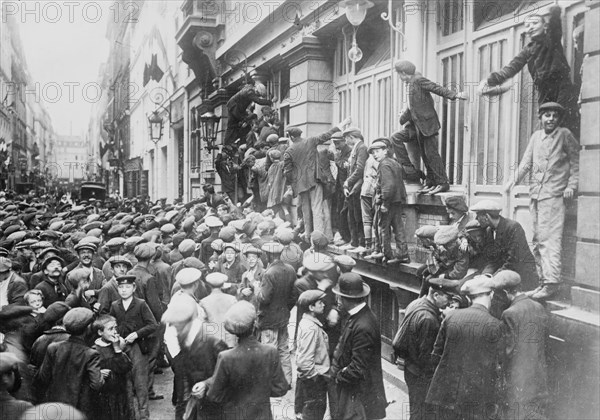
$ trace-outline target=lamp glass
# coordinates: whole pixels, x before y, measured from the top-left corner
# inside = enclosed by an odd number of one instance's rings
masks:
[[[155,111],[149,118],[150,137],[153,142],[158,142],[162,136],[162,132],[163,124],[162,117],[161,119]]]
[[[344,7],[346,16],[349,22],[354,26],[359,26],[364,20],[366,16],[367,10],[373,6],[373,2],[366,0],[346,0],[341,3],[342,7]]]

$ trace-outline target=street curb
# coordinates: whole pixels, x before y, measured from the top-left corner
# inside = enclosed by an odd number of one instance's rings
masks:
[[[383,378],[399,389],[404,393],[408,394],[408,390],[404,378],[404,372],[395,365],[382,358],[382,366]]]

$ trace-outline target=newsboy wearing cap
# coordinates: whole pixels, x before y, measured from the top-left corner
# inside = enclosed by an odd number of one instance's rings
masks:
[[[343,327],[339,341],[334,353],[331,364],[331,378],[335,382],[339,398],[336,418],[350,418],[350,411],[359,410],[364,412],[367,418],[384,418],[387,401],[383,381],[381,359],[381,341],[379,323],[364,299],[370,292],[369,286],[364,283],[360,275],[351,272],[342,274],[333,290],[340,298],[342,309],[346,311],[349,317]],[[356,394],[356,389],[370,390]]]
[[[274,242],[268,242],[263,245],[262,250],[267,256],[269,264],[264,272],[260,286],[256,294],[258,303],[257,322],[261,343],[274,345],[278,348],[281,361],[288,384],[292,382],[292,373],[291,356],[289,350],[287,325],[289,321],[290,311],[295,304],[293,293],[294,283],[296,279],[296,273],[293,267],[283,262],[279,257],[284,245]]]
[[[536,261],[532,253],[524,230],[520,223],[514,220],[506,218],[500,215],[500,205],[492,200],[482,200],[470,208],[477,213],[477,219],[484,231],[484,237],[482,245],[483,257],[488,261],[481,272],[493,274],[501,270],[514,270],[520,275],[522,283],[522,290],[527,291],[534,290],[539,283],[538,271],[536,267]],[[492,311],[494,315],[499,317],[501,312]]]
[[[491,279],[486,276],[479,276],[465,283],[462,290],[473,295],[473,303],[470,307],[453,311],[442,322],[432,354],[433,365],[437,365],[427,393],[426,404],[447,408],[449,400],[453,401],[453,410],[448,409],[451,415],[455,415],[460,411],[468,409],[475,413],[483,413],[497,402],[497,363],[505,347],[502,337],[503,327],[502,322],[489,313],[490,299],[489,293],[492,289]]]
[[[575,197],[579,182],[579,143],[569,129],[560,126],[560,116],[565,112],[560,104],[549,102],[541,105],[539,110],[542,128],[533,133],[514,177],[505,186],[505,191],[509,194],[514,185],[528,177],[531,216],[533,229],[533,251],[538,270],[541,274],[541,285],[531,296],[535,299],[547,299],[556,293],[562,280],[561,272],[562,262],[562,239],[567,201]]]
[[[100,371],[100,360],[98,352],[88,346],[84,340],[85,333],[89,324],[93,321],[94,315],[91,310],[84,308],[73,308],[62,318],[65,329],[72,334],[67,340],[48,347],[45,358],[34,379],[35,383],[39,386],[40,391],[44,393],[48,401],[57,401],[65,403],[82,411],[89,418],[93,418],[96,406],[90,403],[95,397],[95,393],[104,385],[105,381]]]
[[[206,397],[208,401],[221,401],[225,399],[229,401],[226,410],[235,413],[243,412],[246,417],[254,419],[272,418],[270,397],[282,396],[288,391],[289,385],[284,376],[276,347],[257,342],[255,336],[251,334],[255,319],[255,308],[251,303],[244,301],[239,301],[230,308],[225,317],[225,328],[230,332],[239,336],[240,344],[232,349],[219,355],[219,362],[212,377],[209,381],[208,390]],[[254,378],[251,382],[242,372],[246,372]]]

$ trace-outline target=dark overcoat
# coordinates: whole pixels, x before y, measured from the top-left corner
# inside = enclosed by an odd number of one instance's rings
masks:
[[[474,413],[480,413],[484,410],[489,410],[497,404],[498,368],[504,342],[502,336],[503,331],[502,322],[492,316],[485,307],[479,304],[473,304],[470,308],[458,309],[449,314],[442,323],[433,350],[433,357],[439,361],[426,398],[427,403],[453,410],[475,410]]]
[[[545,348],[548,335],[548,317],[544,308],[541,304],[523,295],[519,295],[514,299],[509,308],[503,312],[502,317],[505,326],[506,344],[505,365],[503,369],[505,376],[505,400],[509,408],[524,407],[528,404],[536,401],[543,402],[548,396],[547,381],[546,358]]]
[[[336,383],[338,398],[338,414],[336,419],[346,419],[355,418],[378,419],[384,418],[387,403],[383,381],[381,358],[381,336],[378,322],[375,316],[368,306],[364,306],[359,312],[349,317],[342,331],[341,337],[335,350],[332,365],[332,377]],[[361,417],[353,417],[358,413],[362,413]]]
[[[218,357],[214,374],[207,382],[208,387],[207,400],[222,404],[222,420],[238,420],[244,418],[249,419],[272,420],[270,397],[281,397],[287,393],[289,386],[283,372],[277,349],[273,346],[259,343],[254,337],[240,338],[239,344],[235,348],[221,352]]]

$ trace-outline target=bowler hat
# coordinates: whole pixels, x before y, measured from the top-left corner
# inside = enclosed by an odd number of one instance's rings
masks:
[[[343,297],[354,299],[366,297],[370,294],[370,287],[363,281],[361,276],[356,273],[350,272],[341,274],[338,280],[338,284],[332,289],[334,293]]]

